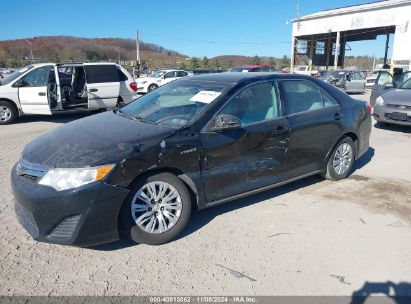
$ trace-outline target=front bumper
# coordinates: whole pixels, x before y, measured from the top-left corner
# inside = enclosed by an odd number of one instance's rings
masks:
[[[374,107],[373,116],[376,121],[380,122],[384,122],[386,123],[402,125],[411,126],[411,108],[406,109],[402,109],[398,106],[394,107],[394,106],[379,105],[375,105]],[[395,114],[392,113],[402,113],[407,115],[407,120],[400,120],[396,118]]]
[[[16,215],[20,222],[35,240],[43,242],[81,246],[85,247],[108,242],[118,239],[118,216],[123,202],[130,190],[99,182],[92,183],[79,188],[62,191],[57,191],[50,187],[40,185],[35,181],[26,177],[18,176],[14,167],[11,176],[12,191],[13,191]]]

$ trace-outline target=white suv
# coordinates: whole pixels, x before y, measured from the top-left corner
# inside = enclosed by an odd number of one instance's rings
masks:
[[[32,114],[41,114],[50,115],[54,113],[81,109],[92,110],[117,107],[129,103],[137,98],[137,86],[131,75],[122,67],[114,63],[69,63],[65,64],[44,63],[40,64],[33,64],[20,69],[0,80],[0,124],[10,124],[20,116]]]
[[[173,81],[182,77],[190,76],[187,71],[179,70],[160,70],[158,71],[153,71],[150,76],[146,77],[138,78],[136,80],[138,89],[137,93],[148,93],[165,84]]]

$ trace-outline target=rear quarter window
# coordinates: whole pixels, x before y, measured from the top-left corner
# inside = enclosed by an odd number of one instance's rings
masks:
[[[85,66],[86,75],[87,83],[100,83],[119,82],[120,80],[120,76],[119,71],[115,65],[92,65],[88,66]]]

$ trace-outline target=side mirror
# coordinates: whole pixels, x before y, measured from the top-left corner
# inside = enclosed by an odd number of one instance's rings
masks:
[[[23,87],[27,85],[24,81],[23,79],[20,79],[14,83],[13,86],[14,87]]]
[[[241,120],[238,117],[230,115],[225,114],[221,114],[216,116],[212,130],[229,130],[240,129],[242,126]]]

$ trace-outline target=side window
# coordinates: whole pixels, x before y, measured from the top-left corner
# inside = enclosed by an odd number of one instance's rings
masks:
[[[171,78],[177,77],[176,76],[176,72],[175,71],[173,72],[169,72],[164,75],[164,79]]]
[[[119,75],[119,80],[122,81],[127,81],[128,79],[128,77],[118,68],[117,68]]]
[[[85,65],[85,68],[87,83],[91,84],[96,83],[101,83],[118,82],[119,80],[119,75],[117,67],[114,65]]]
[[[313,110],[323,108],[324,106],[320,92],[317,86],[307,81],[301,80],[286,80],[280,82],[280,86],[286,103],[289,114],[293,114],[301,112]]]
[[[378,77],[378,82],[377,80],[378,85],[382,85],[391,84],[393,83],[393,79],[391,75],[392,74],[390,74],[386,72],[382,72],[384,73],[380,73],[380,75]]]
[[[328,93],[325,90],[321,89],[320,90],[323,102],[324,107],[329,107],[333,106],[338,105],[340,104]]]
[[[47,66],[45,67],[41,67],[34,70],[30,72],[25,76],[22,79],[23,82],[25,87],[36,87],[47,86],[47,85],[49,78],[50,71],[52,67],[51,66]]]
[[[186,72],[180,71],[177,73],[177,77],[184,77],[188,75]]]
[[[219,114],[225,114],[235,116],[239,118],[243,125],[247,125],[276,118],[280,116],[280,110],[278,94],[275,84],[272,82],[262,82],[247,87],[242,90],[230,100],[230,102],[221,110]]]

